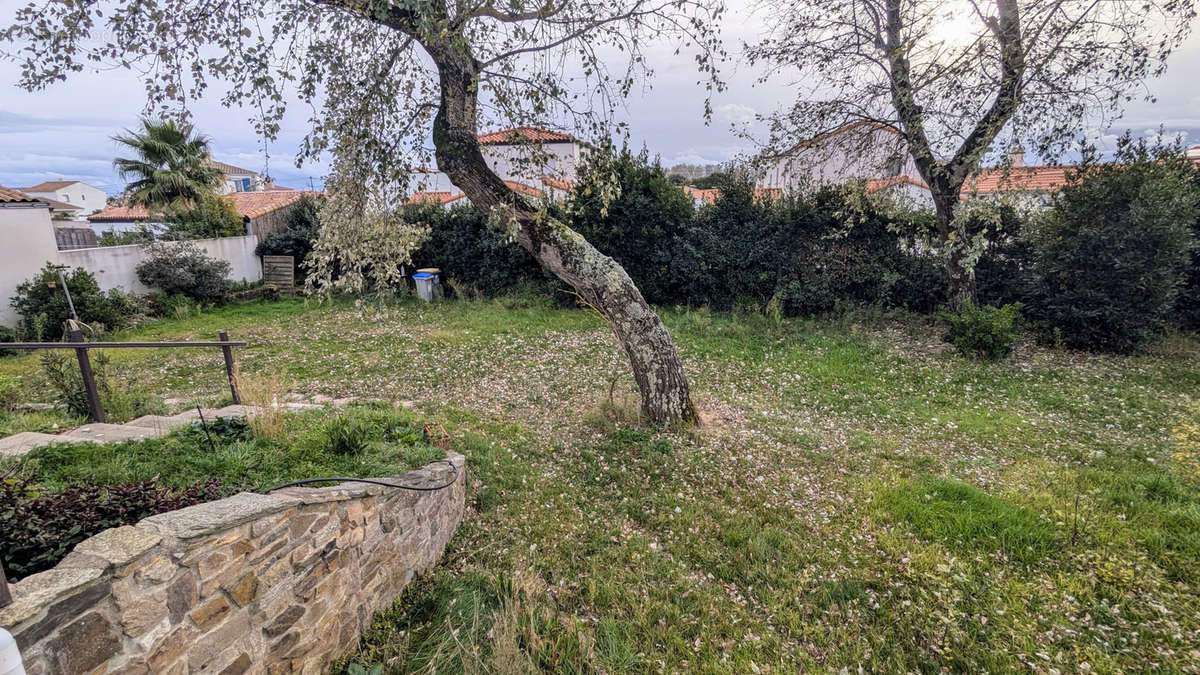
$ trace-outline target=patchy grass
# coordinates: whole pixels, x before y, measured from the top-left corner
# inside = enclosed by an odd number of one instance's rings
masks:
[[[158,438],[109,444],[75,443],[39,447],[18,459],[2,460],[0,473],[32,475],[45,490],[54,491],[73,483],[115,485],[157,479],[163,486],[181,488],[200,480],[219,479],[224,492],[259,491],[275,485],[300,479],[327,476],[386,477],[396,475],[444,457],[444,451],[430,445],[424,437],[420,422],[410,412],[380,407],[297,412],[286,416],[282,436],[269,438],[254,434],[242,420],[209,420],[207,433],[199,422]],[[363,430],[364,446],[355,454],[338,453],[330,438],[330,428],[340,422]]]
[[[1197,550],[1200,473],[1178,430],[1197,423],[1200,341],[1181,335],[1155,352],[1130,358],[1066,353],[1021,344],[1007,362],[983,363],[956,358],[925,319],[907,317],[793,321],[677,309],[662,314],[681,351],[706,426],[695,430],[653,430],[639,424],[628,365],[606,326],[594,315],[526,298],[464,303],[316,304],[299,300],[230,308],[146,327],[130,335],[146,339],[211,339],[220,328],[253,344],[237,353],[243,373],[278,373],[302,394],[411,401],[423,419],[442,421],[469,462],[469,513],[438,568],[415,582],[394,607],[378,615],[362,647],[346,663],[383,664],[386,672],[506,672],[530,670],[626,672],[907,671],[1195,671],[1200,659],[1200,554]],[[111,357],[148,389],[185,407],[227,397],[220,353],[122,350]],[[28,400],[40,400],[28,357],[0,360],[0,373],[17,378]]]
[[[915,481],[907,481],[885,490],[880,500],[881,507],[895,519],[908,525],[920,538],[942,540],[954,549],[996,551],[1016,560],[1031,561],[1043,558],[1057,546],[1062,536],[1052,524],[1032,511],[1015,505],[1004,499],[992,496],[975,487],[958,481],[941,478],[926,477]]]

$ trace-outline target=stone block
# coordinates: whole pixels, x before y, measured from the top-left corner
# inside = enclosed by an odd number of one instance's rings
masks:
[[[167,588],[166,601],[171,625],[178,625],[199,599],[196,580],[190,573],[184,572]]]
[[[10,587],[13,603],[0,609],[0,627],[11,628],[35,616],[48,606],[66,597],[80,593],[103,576],[103,570],[98,568],[60,569],[56,568],[29,576]]]
[[[166,435],[169,431],[165,429],[157,429],[153,428],[101,423],[94,423],[63,433],[61,437],[67,439],[74,439],[104,443],[155,438]]]
[[[225,499],[200,504],[146,518],[139,522],[137,527],[150,532],[185,540],[213,534],[298,505],[300,500],[290,497],[242,492]]]
[[[122,610],[120,617],[121,623],[125,633],[131,637],[139,637],[160,623],[170,615],[166,603],[150,598],[145,598],[131,603]]]
[[[189,426],[194,420],[178,417],[180,416],[144,415],[124,424],[128,426],[143,427],[155,429],[164,429],[170,431],[185,426]]]
[[[122,526],[105,530],[83,541],[75,547],[74,552],[94,555],[105,560],[114,567],[123,567],[152,549],[161,541],[162,537],[131,526]]]
[[[263,635],[268,638],[275,638],[289,630],[306,613],[306,607],[299,605],[292,605],[286,609],[267,624],[263,629]]]
[[[259,585],[259,580],[253,572],[248,572],[242,576],[230,586],[225,587],[225,590],[237,605],[241,607],[245,607],[256,597]]]
[[[61,443],[79,442],[76,438],[65,438],[61,436],[36,432],[21,432],[0,439],[0,456],[19,457],[36,448]]]
[[[232,607],[228,599],[223,595],[217,594],[188,614],[199,629],[204,630],[224,619],[232,612]]]
[[[198,636],[198,632],[193,627],[182,625],[177,627],[167,635],[163,639],[151,653],[147,661],[152,671],[156,673],[168,672],[168,668],[179,662]]]
[[[46,650],[53,660],[59,673],[84,673],[98,667],[120,651],[122,643],[119,633],[109,620],[99,612],[93,611],[86,614],[59,630],[58,634],[48,642]]]

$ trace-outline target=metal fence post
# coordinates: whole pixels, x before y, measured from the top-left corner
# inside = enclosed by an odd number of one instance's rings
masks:
[[[225,344],[222,348],[227,375],[234,405],[239,405],[242,403],[236,380],[233,356],[231,346]],[[229,340],[227,331],[220,331],[218,335],[221,342],[228,342]]]
[[[88,353],[88,347],[77,347],[76,353],[87,398],[90,413],[94,421],[101,423],[107,421],[102,407]],[[77,322],[69,320],[69,337],[73,343],[84,343],[83,334]]]

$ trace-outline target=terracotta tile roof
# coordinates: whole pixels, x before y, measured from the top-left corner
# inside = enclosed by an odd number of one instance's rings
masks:
[[[694,200],[699,200],[709,205],[714,204],[721,195],[721,191],[717,188],[699,189],[689,186],[683,186],[683,190],[688,196]],[[783,188],[769,188],[755,187],[753,193],[753,199],[763,201],[774,201],[781,198],[783,194]]]
[[[1067,174],[1073,167],[1067,166],[1030,166],[1007,169],[984,169],[979,175],[969,179],[963,187],[963,192],[983,194],[999,192],[1056,192],[1068,183]]]
[[[541,179],[542,184],[548,187],[568,192],[572,190],[574,186],[574,182],[572,181],[549,176],[546,176]]]
[[[912,185],[929,191],[929,186],[920,180],[906,175],[897,175],[888,177],[868,179],[865,182],[866,192],[870,194],[895,186],[905,184]]]
[[[32,196],[18,190],[0,186],[0,203],[46,203],[46,200]]]
[[[448,204],[466,197],[464,193],[453,193],[449,191],[424,191],[413,194],[404,204],[407,205],[413,205],[423,203],[433,203]]]
[[[92,214],[87,217],[88,221],[93,222],[131,222],[144,221],[149,219],[148,211],[144,207],[120,205],[120,206],[111,207]]]
[[[224,197],[230,200],[240,215],[254,219],[295,203],[306,196],[321,194],[316,192],[288,190],[274,190],[270,191],[246,192],[232,193]]]
[[[236,174],[241,175],[258,175],[257,172],[235,166],[227,163],[217,161],[213,160],[212,164],[226,175]]]
[[[540,199],[545,197],[544,191],[520,182],[505,180],[504,183],[509,189],[520,194],[531,197]]]
[[[319,192],[288,190],[231,193],[222,197],[231,202],[239,215],[254,219],[295,203],[305,196],[323,194]],[[132,222],[149,220],[150,216],[145,207],[135,206],[115,206],[88,216],[90,222]]]
[[[27,192],[53,192],[71,186],[81,181],[70,181],[64,180],[62,181],[47,181],[31,187],[22,189]]]
[[[708,204],[713,204],[721,194],[719,189],[714,188],[706,189],[699,189],[689,186],[683,186],[683,190],[688,196],[694,200],[700,200]]]
[[[576,140],[573,136],[563,133],[535,127],[522,126],[514,128],[502,130],[479,135],[478,140],[482,145],[556,142],[572,142]]]

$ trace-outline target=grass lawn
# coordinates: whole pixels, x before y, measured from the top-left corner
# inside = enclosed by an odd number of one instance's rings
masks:
[[[388,672],[639,671],[762,672],[852,669],[868,670],[1197,671],[1200,660],[1200,476],[1195,458],[1174,434],[1199,416],[1200,340],[1178,336],[1143,357],[1110,357],[1058,352],[1023,344],[1006,363],[977,363],[954,356],[922,320],[783,321],[691,311],[664,311],[664,319],[679,344],[705,424],[698,430],[658,431],[639,426],[625,360],[604,324],[594,315],[518,299],[473,303],[315,306],[301,300],[233,307],[139,329],[138,339],[212,339],[220,328],[253,344],[237,354],[243,373],[280,375],[296,393],[412,401],[419,418],[444,423],[468,461],[470,512],[442,562],[378,618],[351,664],[383,663]],[[219,352],[113,350],[112,367],[182,407],[220,402],[226,395]],[[16,376],[27,397],[38,397],[35,358],[0,359],[0,376]],[[5,431],[69,423],[50,412],[0,418]]]

